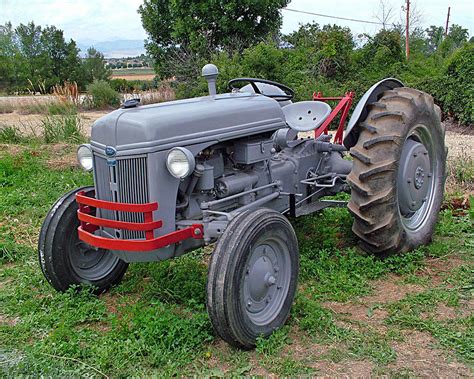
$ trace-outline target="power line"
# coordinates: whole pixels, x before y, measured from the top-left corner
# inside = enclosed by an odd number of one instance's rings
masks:
[[[364,20],[334,16],[328,15],[299,10],[287,8],[283,8],[283,10],[292,12],[305,14],[317,16],[322,17],[337,19],[342,20],[357,22],[370,24],[379,25],[384,25],[383,23],[379,22]]]

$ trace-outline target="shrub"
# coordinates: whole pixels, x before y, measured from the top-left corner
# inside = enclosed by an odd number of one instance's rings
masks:
[[[131,89],[129,82],[125,79],[120,78],[110,79],[110,86],[116,91],[121,93],[125,92],[129,92]]]
[[[114,90],[108,82],[103,80],[96,80],[87,86],[87,93],[89,94],[88,103],[87,105],[91,108],[99,109],[118,106],[120,103],[120,96],[118,92]]]
[[[153,80],[152,81],[148,80],[129,80],[118,78],[114,79],[111,79],[109,83],[114,90],[120,93],[128,93],[136,91],[146,91],[156,89],[158,85],[157,81]]]
[[[445,71],[445,75],[439,86],[438,96],[444,106],[444,110],[453,113],[462,123],[474,123],[474,43],[469,43],[455,52],[452,57],[448,60]]]

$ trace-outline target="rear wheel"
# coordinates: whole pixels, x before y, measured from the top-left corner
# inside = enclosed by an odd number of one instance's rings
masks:
[[[259,336],[267,337],[275,330],[283,325],[288,317],[295,294],[299,267],[299,260],[297,240],[293,228],[286,218],[279,213],[264,208],[245,212],[232,220],[217,243],[210,263],[207,288],[207,309],[216,333],[227,342],[235,346],[247,348],[254,347]]]
[[[119,283],[127,269],[128,264],[107,250],[95,248],[79,240],[77,230],[79,223],[77,216],[78,207],[75,198],[76,193],[83,191],[88,195],[94,194],[94,187],[81,187],[66,194],[55,203],[46,217],[41,230],[38,244],[39,262],[44,275],[50,284],[58,291],[65,291],[73,285],[87,284],[96,287],[96,293],[102,293],[113,285]]]
[[[366,120],[360,123],[361,132],[357,143],[350,152],[355,161],[348,179],[352,189],[351,199],[348,206],[354,217],[353,231],[360,239],[365,250],[382,255],[406,251],[430,242],[443,198],[445,175],[446,148],[444,142],[444,130],[441,124],[439,107],[434,105],[432,97],[425,93],[409,88],[398,88],[386,92],[377,102],[372,104]]]

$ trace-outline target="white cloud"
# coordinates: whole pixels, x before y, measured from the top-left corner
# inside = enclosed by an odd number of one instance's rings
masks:
[[[70,0],[0,0],[0,23],[10,21],[15,25],[33,20],[38,25],[54,25],[64,30],[66,37],[82,42],[103,41],[118,39],[142,39],[146,38],[137,9],[143,0],[104,0],[98,1]],[[451,5],[451,22],[463,25],[469,29],[470,35],[474,35],[474,2],[470,0],[411,0],[423,14],[423,26],[428,26],[432,24],[444,26],[448,4]],[[344,17],[355,18],[375,21],[374,17],[377,12],[379,0],[328,1],[315,0],[292,0],[288,7],[301,10]],[[346,21],[329,19],[283,11],[283,32],[287,33],[298,28],[298,24],[310,22],[314,20],[321,24],[332,23],[349,26],[354,33],[372,33],[378,30],[377,26]],[[396,14],[395,21],[400,21],[400,10],[405,0],[389,0]]]
[[[422,15],[421,24],[425,28],[431,25],[445,26],[448,6],[451,6],[450,24],[454,23],[459,24],[468,29],[471,36],[474,34],[474,2],[470,0],[411,0],[411,2]],[[333,1],[307,0],[292,0],[288,8],[329,15],[373,21],[377,21],[376,16],[379,6],[379,0]],[[309,15],[293,13],[283,10],[283,25],[282,29],[285,34],[297,28],[299,23],[306,23],[315,21],[321,25],[332,23],[350,27],[354,33],[372,33],[379,29],[376,25],[372,25],[348,21],[325,18]],[[393,22],[400,22],[403,15],[401,11],[401,6],[405,4],[405,0],[387,0],[394,12]]]
[[[10,21],[15,25],[32,21],[40,25],[54,25],[64,30],[66,37],[81,41],[103,41],[117,39],[144,39],[146,34],[142,27],[140,17],[136,11],[142,2],[141,0],[103,0],[99,1],[71,0],[0,0],[0,22]]]

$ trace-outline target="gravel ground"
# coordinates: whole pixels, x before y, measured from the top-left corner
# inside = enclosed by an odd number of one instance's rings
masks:
[[[447,131],[445,140],[448,148],[448,160],[454,158],[460,158],[466,156],[474,157],[474,134],[462,134],[457,132],[451,131]]]

